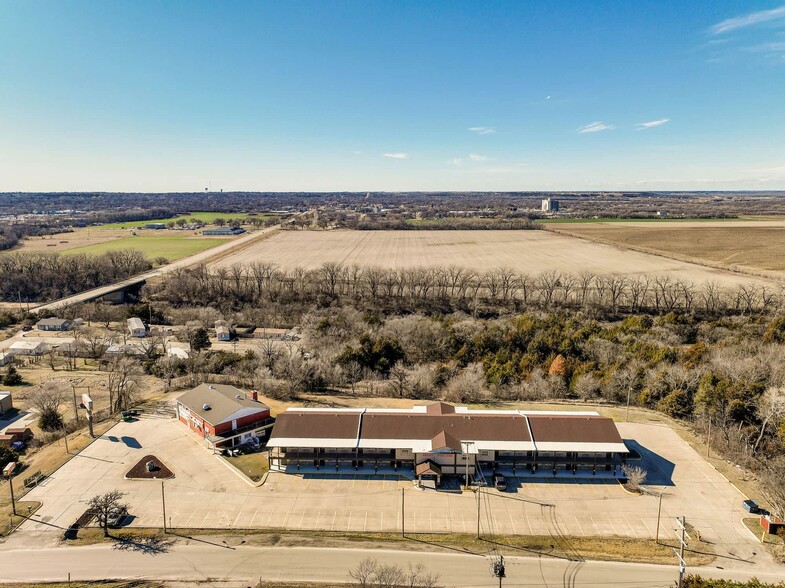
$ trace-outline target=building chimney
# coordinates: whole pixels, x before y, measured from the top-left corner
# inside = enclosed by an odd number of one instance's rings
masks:
[[[258,391],[256,390],[252,390],[251,393],[251,399],[254,401],[258,401]]]

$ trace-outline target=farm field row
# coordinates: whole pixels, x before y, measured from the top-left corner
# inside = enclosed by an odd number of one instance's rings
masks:
[[[216,262],[220,267],[257,262],[275,263],[284,268],[316,268],[327,262],[382,268],[421,268],[456,265],[479,271],[505,267],[533,275],[554,271],[574,273],[591,272],[598,274],[639,275],[667,275],[673,278],[698,283],[713,281],[728,287],[755,280],[765,284],[769,281],[639,252],[614,247],[547,231],[285,231]]]
[[[602,223],[565,226],[553,229],[559,232],[601,241],[695,259],[725,266],[777,271],[785,271],[785,221],[760,221],[713,223],[672,223],[664,224]]]

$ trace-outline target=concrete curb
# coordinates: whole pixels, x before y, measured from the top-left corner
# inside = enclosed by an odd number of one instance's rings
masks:
[[[255,488],[262,486],[266,480],[267,473],[269,475],[269,469],[268,471],[260,482],[255,482],[221,456],[220,454],[214,452],[213,456],[215,457],[228,468],[244,481],[251,486]]]

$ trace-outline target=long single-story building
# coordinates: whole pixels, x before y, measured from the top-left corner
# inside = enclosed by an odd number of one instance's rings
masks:
[[[256,438],[260,439],[264,438],[268,429],[272,427],[274,421],[270,415],[270,407],[259,401],[256,391],[247,394],[234,386],[217,384],[202,384],[180,396],[177,402],[177,414],[180,421],[205,440],[207,446],[213,449],[240,445]]]
[[[421,479],[432,479],[439,483],[443,474],[481,478],[496,473],[519,476],[534,475],[599,475],[619,477],[628,451],[613,421],[594,412],[538,412],[511,410],[475,410],[439,402],[410,409],[351,409],[291,408],[278,416],[269,442],[271,469],[289,472],[323,470],[335,472],[342,470],[402,470]]]

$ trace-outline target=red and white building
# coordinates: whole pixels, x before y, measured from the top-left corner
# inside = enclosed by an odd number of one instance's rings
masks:
[[[212,449],[237,446],[256,439],[264,439],[274,422],[270,415],[270,408],[258,400],[257,391],[247,393],[233,386],[217,384],[203,384],[180,396],[177,402],[177,415],[179,420],[196,434],[204,439],[208,447]]]

